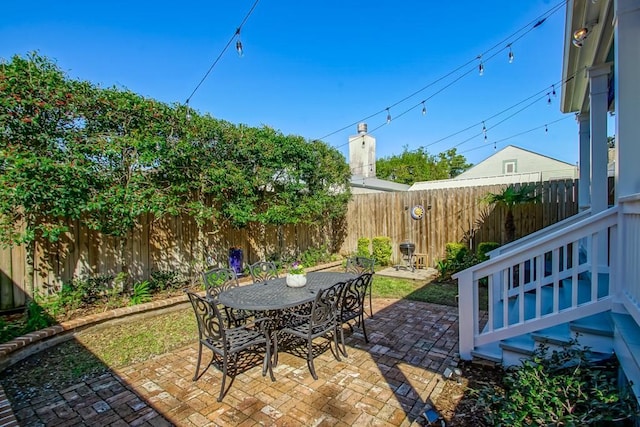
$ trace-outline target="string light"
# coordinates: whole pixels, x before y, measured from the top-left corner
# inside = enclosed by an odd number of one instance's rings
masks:
[[[480,61],[480,62],[478,66],[479,74],[481,76],[483,76],[484,72],[484,67],[482,59],[482,54],[481,54],[477,57]]]
[[[556,94],[555,85],[552,85],[552,94],[555,98],[556,96]]]
[[[244,56],[243,46],[240,37],[240,33],[241,29],[239,28],[237,28],[236,33],[237,38],[236,45],[236,50],[240,58]]]
[[[386,108],[387,113],[387,117],[386,118],[387,124],[391,122],[392,119],[390,114],[389,107]]]
[[[213,69],[221,59],[223,55],[232,43],[234,39],[239,38],[236,42],[236,49],[241,57],[243,54],[243,49],[241,41],[239,39],[240,32],[243,26],[246,22],[258,4],[260,0],[255,0],[255,1],[249,11],[245,16],[243,20],[236,30],[233,35],[228,41],[218,56],[213,62],[207,71],[195,87],[191,93],[187,98],[186,103],[191,99],[200,87],[204,82]]]
[[[513,63],[514,59],[514,55],[512,49],[512,45],[510,44],[512,43],[508,44],[509,49],[508,56],[508,61],[509,63]]]
[[[545,133],[548,133],[548,127],[546,123],[545,126]]]
[[[484,137],[485,143],[487,140],[487,129],[485,125],[485,123],[483,120],[482,125],[483,125],[482,130]]]
[[[552,102],[551,99],[550,93],[547,93],[547,105],[551,105]]]
[[[425,116],[427,112],[426,105],[425,106],[425,101],[422,101],[422,110],[421,112],[423,116]]]
[[[187,100],[186,103],[186,113],[185,117],[187,121],[190,121],[191,119],[190,109],[189,104],[189,100]]]
[[[407,96],[392,104],[387,108],[392,108],[404,102],[420,93],[430,87],[451,76],[470,65],[478,60],[480,56],[488,54],[499,48],[501,49],[487,57],[483,57],[485,61],[490,60],[506,49],[506,43],[511,40],[510,44],[514,43],[521,39],[544,23],[546,19],[561,10],[568,0],[563,0],[536,18],[479,55],[453,70]],[[370,119],[384,112],[385,108],[370,114],[342,127],[315,139],[321,141],[336,134],[352,127],[361,122],[365,122]],[[478,66],[473,66],[475,67],[455,78],[453,82],[448,84],[425,100],[427,100],[442,92],[467,75],[471,74],[475,70],[479,70]],[[394,117],[399,118],[407,112],[404,112]],[[419,103],[411,108],[415,108],[421,104]],[[482,69],[484,72],[484,64],[482,64]],[[372,130],[373,131],[379,129],[379,127]]]

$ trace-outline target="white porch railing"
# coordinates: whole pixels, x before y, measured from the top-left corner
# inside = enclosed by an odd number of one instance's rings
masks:
[[[478,346],[524,334],[607,310],[611,307],[611,293],[610,284],[616,283],[615,270],[609,268],[609,260],[615,260],[618,247],[617,236],[618,206],[595,215],[581,214],[585,217],[578,221],[570,221],[560,229],[538,234],[537,239],[527,241],[487,261],[453,275],[458,280],[459,296],[459,336],[460,354],[463,359],[470,359],[472,350]],[[487,299],[487,321],[485,325],[480,324],[481,317],[480,295]],[[640,231],[640,219],[637,224]]]
[[[619,199],[620,212],[619,213],[621,228],[621,236],[625,236],[619,241],[620,265],[620,284],[618,296],[628,313],[635,319],[636,323],[640,325],[640,194]]]
[[[587,218],[591,215],[591,208],[583,211],[557,222],[549,226],[514,241],[501,246],[487,253],[490,258],[493,258],[497,256],[521,247],[530,242],[541,238],[554,231],[562,229],[570,225]]]

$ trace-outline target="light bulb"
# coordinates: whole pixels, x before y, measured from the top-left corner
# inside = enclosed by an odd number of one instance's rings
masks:
[[[552,85],[552,94],[555,98],[556,96],[556,94],[555,85]]]
[[[478,67],[479,71],[479,75],[482,76],[483,76],[484,72],[484,67],[482,62],[481,61]]]
[[[386,117],[387,123],[390,123],[392,119],[389,111],[389,108],[386,108],[387,112],[387,119]]]
[[[547,101],[547,105],[551,105],[551,98],[549,93],[547,93],[548,98]]]
[[[236,43],[236,49],[238,53],[239,56],[242,57],[244,55],[242,43],[239,39]]]
[[[426,115],[427,111],[426,106],[424,100],[422,103],[422,114],[423,116]]]
[[[509,63],[513,63],[514,59],[514,55],[511,49],[511,47],[508,54],[508,61]]]

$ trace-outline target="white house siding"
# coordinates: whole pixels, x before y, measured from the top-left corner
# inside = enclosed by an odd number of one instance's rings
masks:
[[[460,180],[474,178],[492,177],[502,175],[536,173],[540,173],[540,180],[544,181],[558,179],[575,179],[578,175],[578,171],[575,165],[561,161],[517,147],[509,145],[453,179]],[[509,164],[513,166],[513,171],[506,170]]]

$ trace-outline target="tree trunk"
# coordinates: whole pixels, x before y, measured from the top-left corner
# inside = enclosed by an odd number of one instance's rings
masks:
[[[515,225],[514,220],[513,213],[511,209],[508,209],[505,220],[505,229],[506,243],[509,243],[515,240]]]

